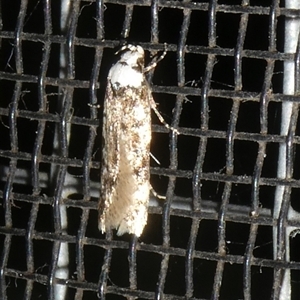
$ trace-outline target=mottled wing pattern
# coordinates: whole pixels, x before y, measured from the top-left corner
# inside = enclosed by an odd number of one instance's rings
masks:
[[[117,103],[114,104],[114,108],[119,107],[118,103],[122,103],[122,111],[120,120],[117,116],[112,120],[113,124],[108,125],[108,118],[106,122],[106,131],[107,137],[105,153],[106,163],[104,161],[101,182],[101,202],[105,204],[100,217],[100,229],[103,231],[114,228],[118,228],[118,236],[126,232],[135,234],[140,236],[147,221],[147,212],[149,199],[150,183],[149,153],[150,149],[151,131],[151,109],[149,101],[149,94],[146,86],[140,89],[132,88],[120,89],[115,95],[114,99]],[[117,172],[114,164],[118,164]],[[118,152],[117,155],[108,151]],[[119,147],[117,151],[114,147]],[[113,131],[117,128],[117,132]]]
[[[153,102],[151,92],[146,83],[143,72],[144,52],[140,46],[129,45],[119,60],[111,69],[109,73],[108,84],[105,99],[103,129],[104,144],[103,153],[103,160],[101,174],[101,188],[99,206],[99,229],[103,232],[114,228],[118,229],[117,235],[121,235],[127,232],[140,236],[147,221],[147,213],[150,189],[150,159],[151,121],[151,106]]]
[[[108,81],[105,98],[103,117],[103,128],[102,135],[104,144],[102,151],[101,187],[101,191],[99,204],[100,224],[99,226],[102,231],[105,231],[105,221],[106,211],[113,201],[114,195],[116,192],[116,188],[119,170],[120,150],[119,138],[122,115],[120,112],[121,108],[118,97],[115,97],[111,83]]]

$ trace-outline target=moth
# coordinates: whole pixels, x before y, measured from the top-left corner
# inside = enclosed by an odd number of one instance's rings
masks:
[[[164,120],[157,110],[151,91],[144,74],[157,64],[144,68],[144,49],[140,46],[128,45],[123,47],[117,53],[121,53],[120,58],[110,69],[107,80],[107,86],[104,103],[103,120],[103,141],[100,196],[99,205],[99,230],[103,233],[111,229],[117,229],[117,236],[125,233],[134,234],[139,238],[147,222],[150,191],[150,152],[151,130],[151,108],[155,110],[160,120],[165,124]]]

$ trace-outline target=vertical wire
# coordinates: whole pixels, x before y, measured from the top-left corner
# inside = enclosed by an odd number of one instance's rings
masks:
[[[289,238],[290,232],[295,228],[291,227],[287,227],[283,228],[281,224],[282,220],[286,218],[285,214],[286,208],[286,201],[290,193],[289,188],[283,185],[276,186],[274,202],[274,219],[278,219],[278,224],[273,229],[273,247],[274,259],[282,259],[281,254],[282,248],[279,243],[283,242],[286,247],[286,259],[289,260]],[[290,149],[288,136],[291,134],[293,114],[293,110],[295,113],[295,108],[292,102],[284,101],[282,104],[281,125],[280,134],[287,137],[286,142],[279,144],[279,148],[277,170],[277,177],[281,179],[288,179],[291,174],[288,174],[287,165],[289,158],[289,149]],[[285,24],[285,30],[284,53],[294,53],[300,49],[297,46],[299,42],[300,22],[300,18],[294,17],[286,17]],[[274,275],[275,275],[273,288],[273,297],[282,300],[291,299],[291,285],[290,270],[281,271],[277,270]],[[291,95],[298,94],[296,79],[299,74],[295,74],[298,68],[297,55],[293,61],[284,61],[283,94]],[[296,9],[300,10],[300,2],[296,0],[289,0],[285,1],[285,8]],[[286,234],[282,234],[284,230]],[[280,287],[277,287],[279,283]]]

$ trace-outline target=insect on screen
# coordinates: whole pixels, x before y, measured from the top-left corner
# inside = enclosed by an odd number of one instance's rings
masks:
[[[300,299],[300,294],[300,198],[299,73],[299,51],[300,5],[298,1],[256,0],[167,1],[163,0],[89,0],[33,1],[1,1],[0,34],[1,38],[0,101],[0,178],[2,203],[0,210],[0,299],[225,299]],[[131,218],[116,204],[137,183],[132,179],[143,180],[143,222],[136,221],[142,207],[131,209]],[[109,204],[103,210],[103,201],[111,201],[118,207],[121,218],[115,224],[107,223]],[[134,142],[134,130],[151,141],[142,146],[143,138],[128,152],[126,145]],[[102,127],[123,132],[122,139],[107,134],[102,138]],[[129,95],[137,101],[131,110],[120,101]],[[136,229],[119,230],[124,219]],[[123,177],[125,162],[131,171],[129,178]],[[116,187],[118,196],[102,196]],[[133,81],[138,83],[133,91]],[[132,201],[142,200],[132,197]]]

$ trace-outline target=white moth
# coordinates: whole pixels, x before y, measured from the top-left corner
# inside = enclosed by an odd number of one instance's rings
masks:
[[[103,121],[103,133],[104,143],[102,155],[101,184],[99,207],[99,228],[103,233],[111,229],[118,229],[117,234],[121,235],[125,233],[134,234],[139,237],[142,233],[147,221],[150,190],[150,152],[151,130],[151,107],[155,110],[160,120],[165,124],[162,117],[158,112],[149,87],[143,74],[156,65],[156,64],[144,69],[144,49],[140,46],[127,45],[121,49],[122,53],[120,59],[111,68],[109,72],[104,106]]]

